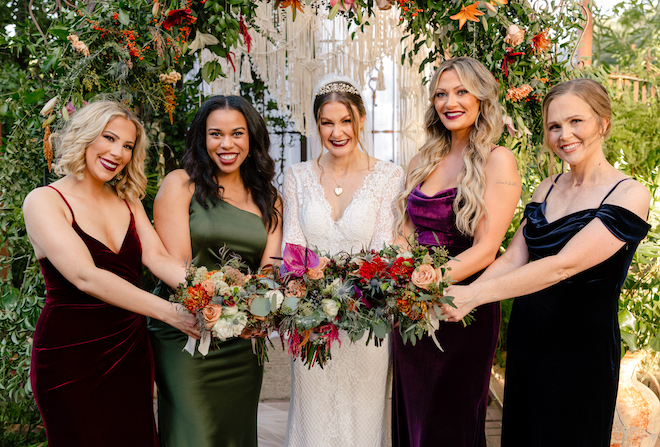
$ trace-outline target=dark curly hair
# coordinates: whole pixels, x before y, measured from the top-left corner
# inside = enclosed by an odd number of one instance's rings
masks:
[[[208,116],[215,110],[234,110],[240,112],[246,120],[248,129],[250,157],[246,158],[239,169],[242,180],[261,213],[264,224],[269,231],[276,226],[280,216],[275,206],[278,199],[277,189],[272,184],[275,174],[275,163],[269,154],[270,140],[264,119],[247,100],[239,96],[213,96],[205,101],[198,110],[187,133],[185,150],[182,158],[183,167],[190,177],[190,182],[195,184],[195,196],[198,202],[207,209],[209,200],[214,206],[221,200],[224,188],[218,184],[215,175],[218,169],[208,154],[206,143],[206,128]]]

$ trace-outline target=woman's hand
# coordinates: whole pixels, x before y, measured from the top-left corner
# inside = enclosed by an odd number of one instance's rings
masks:
[[[198,321],[185,307],[178,303],[171,303],[171,311],[170,311],[167,319],[162,321],[178,329],[184,333],[197,339],[200,339],[200,334],[199,329],[197,326]]]
[[[453,303],[456,307],[446,304],[442,306],[442,315],[445,316],[448,322],[456,322],[460,321],[476,307],[479,305],[476,294],[472,287],[468,286],[462,286],[454,285],[445,290],[444,295],[453,297]]]

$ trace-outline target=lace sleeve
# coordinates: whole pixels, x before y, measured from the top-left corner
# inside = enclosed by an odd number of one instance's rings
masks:
[[[297,181],[293,166],[285,172],[283,186],[283,228],[282,251],[283,253],[286,242],[306,246],[307,242],[300,223],[299,214],[299,200],[303,197],[298,195],[297,190]]]
[[[382,184],[383,192],[378,210],[374,232],[370,245],[370,249],[379,250],[383,248],[383,244],[391,244],[394,240],[394,225],[396,214],[396,199],[402,189],[405,178],[403,170],[400,166],[393,165],[388,177]]]

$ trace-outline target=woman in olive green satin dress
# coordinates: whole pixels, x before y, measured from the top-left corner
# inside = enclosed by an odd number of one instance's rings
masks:
[[[281,202],[272,183],[275,171],[273,161],[268,153],[270,142],[264,121],[250,103],[238,96],[214,96],[202,104],[189,129],[181,169],[173,171],[165,177],[154,204],[154,220],[156,229],[169,253],[183,262],[194,261],[195,265],[215,269],[218,250],[225,245],[233,252],[239,254],[252,270],[271,263],[274,256],[279,256],[282,235],[281,222]],[[162,447],[248,447],[257,446],[257,410],[263,370],[253,352],[249,334],[222,342],[204,358],[196,350],[193,356],[182,350],[187,340],[183,333],[158,320],[151,320],[149,326],[156,364],[156,380],[158,388],[158,419]],[[167,298],[170,292],[162,288],[155,293]]]

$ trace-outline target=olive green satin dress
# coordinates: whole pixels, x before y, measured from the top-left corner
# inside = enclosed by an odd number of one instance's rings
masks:
[[[158,320],[150,319],[149,328],[156,365],[156,381],[158,388],[158,422],[161,447],[257,447],[257,409],[264,367],[258,365],[257,357],[253,354],[251,341],[237,338],[211,345],[208,355],[204,359],[197,350],[193,356],[182,350],[188,337],[176,329]],[[213,254],[224,245],[239,255],[253,270],[258,267],[266,244],[267,232],[260,217],[252,213],[244,211],[222,201],[206,210],[193,197],[190,208],[190,228],[193,258],[197,266],[206,266],[209,270],[218,269],[217,259]],[[160,287],[154,292],[163,297],[168,297],[171,292],[167,287]]]

